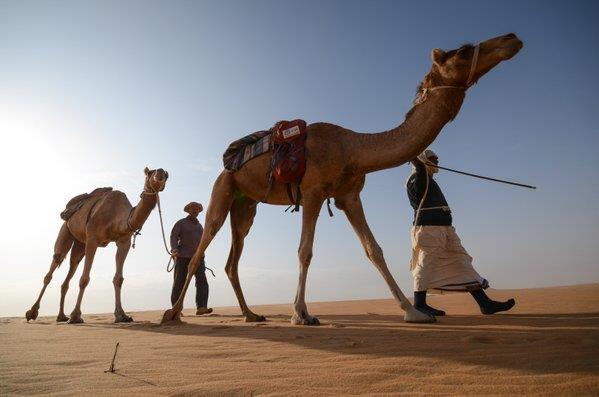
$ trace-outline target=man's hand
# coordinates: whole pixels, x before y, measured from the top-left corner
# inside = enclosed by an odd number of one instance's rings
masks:
[[[171,250],[171,256],[176,259],[177,259],[179,255],[179,251],[178,249],[175,249]]]

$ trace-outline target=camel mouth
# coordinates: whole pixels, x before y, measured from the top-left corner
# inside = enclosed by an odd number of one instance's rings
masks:
[[[511,59],[513,57],[523,48],[523,42],[515,34],[511,33],[506,35],[501,38],[502,44],[498,49],[505,60]]]

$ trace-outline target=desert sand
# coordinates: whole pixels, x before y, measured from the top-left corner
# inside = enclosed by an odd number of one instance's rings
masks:
[[[114,395],[124,393],[136,395],[264,395],[415,394],[599,395],[599,284],[522,290],[499,290],[490,292],[491,297],[503,299],[514,296],[518,306],[507,315],[481,316],[470,296],[463,294],[431,296],[430,303],[450,313],[435,324],[404,324],[402,313],[393,300],[377,300],[310,303],[311,313],[319,317],[322,325],[315,327],[290,326],[291,305],[254,306],[256,312],[267,315],[267,323],[245,323],[237,308],[217,308],[211,316],[196,317],[191,310],[185,310],[184,325],[159,325],[162,311],[132,313],[136,323],[114,325],[112,314],[84,315],[85,325],[56,324],[53,317],[41,317],[27,324],[22,318],[0,318],[0,394],[75,394]],[[107,373],[116,342],[120,342],[115,373]]]

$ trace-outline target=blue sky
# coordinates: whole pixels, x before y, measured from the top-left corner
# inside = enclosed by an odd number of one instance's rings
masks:
[[[222,168],[221,156],[228,143],[248,133],[270,127],[276,120],[292,118],[335,123],[359,132],[384,131],[402,122],[413,101],[415,88],[429,69],[432,48],[450,49],[514,31],[526,44],[518,56],[494,69],[470,90],[456,121],[446,126],[432,146],[445,166],[538,185],[536,192],[444,173],[437,177],[453,210],[454,223],[479,272],[497,288],[523,288],[599,281],[598,258],[599,189],[596,175],[599,170],[598,53],[597,5],[593,2],[486,2],[312,1],[298,2],[165,1],[41,2],[0,2],[0,102],[1,166],[8,176],[0,198],[3,213],[0,315],[21,315],[33,303],[49,265],[64,203],[73,196],[103,185],[124,191],[135,205],[142,187],[144,166],[167,168],[171,176],[162,197],[167,228],[183,215],[182,206],[192,199],[207,204],[213,181]],[[300,216],[283,213],[283,207],[261,205],[239,266],[242,284],[249,304],[293,301],[296,285]],[[318,224],[314,256],[308,279],[307,300],[333,300],[390,297],[388,289],[365,255],[343,214],[336,210],[334,219],[323,212]],[[409,227],[413,216],[403,189],[410,168],[406,165],[369,175],[362,196],[368,220],[403,291],[411,295]],[[152,214],[126,264],[123,298],[125,310],[168,308],[171,274],[166,274],[157,213]],[[113,311],[114,246],[98,251],[82,309],[86,312]],[[236,305],[235,296],[223,271],[230,241],[228,221],[207,252],[207,263],[217,271],[217,279],[211,279],[211,305]],[[41,314],[55,314],[66,265],[58,269],[42,303]],[[66,309],[70,312],[77,290],[79,272],[71,283]]]

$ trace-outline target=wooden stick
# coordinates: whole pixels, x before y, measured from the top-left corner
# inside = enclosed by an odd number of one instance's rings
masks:
[[[104,371],[105,373],[108,372],[114,373],[115,372],[115,368],[114,366],[117,353],[119,345],[119,342],[117,342],[115,348],[114,354],[109,369]]]
[[[498,182],[513,185],[533,189],[537,188],[534,186],[508,181],[503,180],[474,174],[456,170],[440,166],[433,163],[427,162],[427,165],[441,169],[457,173],[482,179]]]

